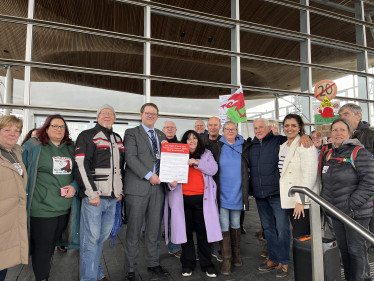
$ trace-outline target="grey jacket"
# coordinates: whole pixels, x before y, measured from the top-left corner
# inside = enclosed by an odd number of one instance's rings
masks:
[[[141,124],[137,127],[126,130],[124,138],[125,154],[125,160],[126,164],[124,180],[124,193],[139,196],[144,196],[148,193],[151,186],[150,182],[144,178],[149,172],[154,170],[154,163],[155,161],[151,144],[148,136]],[[162,131],[155,129],[159,143],[159,147],[161,148],[161,142],[168,139]]]

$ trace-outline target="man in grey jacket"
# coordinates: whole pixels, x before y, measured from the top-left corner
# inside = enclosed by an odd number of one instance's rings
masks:
[[[146,103],[141,107],[140,114],[142,124],[137,127],[126,130],[124,138],[126,169],[125,170],[124,188],[127,219],[127,227],[125,247],[125,269],[127,273],[127,280],[135,280],[135,271],[137,268],[137,258],[139,250],[139,246],[140,232],[145,217],[146,224],[145,233],[145,253],[149,273],[150,272],[160,275],[169,273],[159,265],[158,236],[160,225],[159,226],[165,195],[165,187],[160,181],[159,177],[161,146],[162,141],[167,140],[165,134],[161,131],[153,128],[158,118],[158,109],[156,105],[152,103]]]

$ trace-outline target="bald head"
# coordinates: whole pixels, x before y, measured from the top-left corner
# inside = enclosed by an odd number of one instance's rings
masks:
[[[195,123],[195,131],[199,134],[200,134],[204,133],[206,128],[205,123],[201,120],[197,120]]]
[[[215,140],[218,138],[219,132],[222,126],[220,123],[220,122],[219,118],[215,117],[211,117],[208,121],[208,125],[209,139],[214,140]]]

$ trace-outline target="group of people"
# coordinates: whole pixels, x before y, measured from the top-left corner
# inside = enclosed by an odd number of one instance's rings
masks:
[[[165,226],[165,238],[169,253],[180,259],[183,276],[191,276],[198,262],[208,277],[216,277],[217,273],[211,260],[213,256],[222,262],[220,273],[228,276],[237,267],[243,266],[240,248],[242,234],[246,232],[243,225],[244,214],[249,208],[249,196],[254,196],[261,221],[266,247],[262,254],[267,259],[257,267],[261,271],[275,270],[275,277],[287,277],[290,258],[291,229],[294,238],[310,235],[308,204],[310,199],[303,200],[299,195],[288,197],[288,190],[293,186],[303,186],[320,195],[364,227],[374,228],[373,210],[374,178],[374,131],[368,123],[361,121],[361,108],[354,104],[346,104],[339,111],[340,117],[333,122],[331,129],[332,144],[328,144],[315,132],[307,136],[302,118],[296,114],[288,114],[281,123],[285,136],[280,135],[278,124],[263,118],[256,118],[253,123],[255,137],[246,139],[238,133],[237,123],[228,120],[222,127],[217,117],[209,118],[206,131],[204,120],[196,121],[195,128],[184,133],[179,143],[189,144],[188,183],[161,182],[159,178],[162,143],[178,143],[176,124],[172,121],[165,122],[161,131],[154,127],[158,117],[158,107],[152,103],[145,103],[140,110],[141,125],[125,131],[124,140],[112,130],[117,114],[112,106],[106,104],[97,109],[97,123],[95,127],[80,133],[74,147],[65,120],[61,115],[51,115],[41,127],[20,147],[17,143],[22,131],[22,120],[10,115],[0,117],[0,193],[0,281],[4,280],[8,268],[18,264],[27,264],[30,252],[36,281],[48,280],[52,260],[56,245],[80,250],[80,277],[82,281],[106,281],[100,259],[104,243],[112,230],[118,202],[123,199],[127,222],[125,245],[125,272],[127,280],[135,280],[141,232],[144,224],[145,257],[148,271],[156,275],[165,275],[169,272],[159,264],[159,250],[162,220]],[[366,250],[365,240],[328,212],[341,254],[346,280],[371,280]],[[197,253],[193,239],[195,231],[197,240]]]

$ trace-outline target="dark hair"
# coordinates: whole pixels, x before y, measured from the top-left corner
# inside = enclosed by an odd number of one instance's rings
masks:
[[[205,151],[205,146],[200,136],[196,131],[192,130],[189,130],[185,132],[182,137],[181,142],[182,143],[186,144],[188,139],[191,134],[195,136],[198,141],[198,143],[195,151],[192,156],[190,152],[190,158],[199,159],[200,159],[202,155]]]
[[[145,107],[148,106],[154,107],[157,111],[157,115],[159,112],[157,105],[153,103],[147,103],[143,104],[140,110],[140,114],[141,112],[143,115]]]
[[[59,119],[63,121],[65,126],[65,133],[63,138],[61,142],[61,144],[65,142],[67,142],[67,145],[72,145],[72,140],[69,135],[69,131],[66,122],[63,117],[59,114],[54,114],[56,115],[49,115],[44,124],[37,132],[37,138],[41,141],[43,145],[47,145],[49,143],[50,139],[47,133],[47,129],[50,127],[51,123],[51,121],[55,119]]]
[[[32,133],[36,130],[38,129],[36,128],[31,129],[29,132],[28,132],[23,140],[22,144],[21,145],[21,146],[31,138]]]
[[[283,121],[283,129],[284,127],[285,121],[291,119],[295,119],[298,124],[300,130],[298,134],[301,136],[303,136],[305,133],[305,126],[304,122],[301,117],[300,115],[294,114],[287,114]]]

